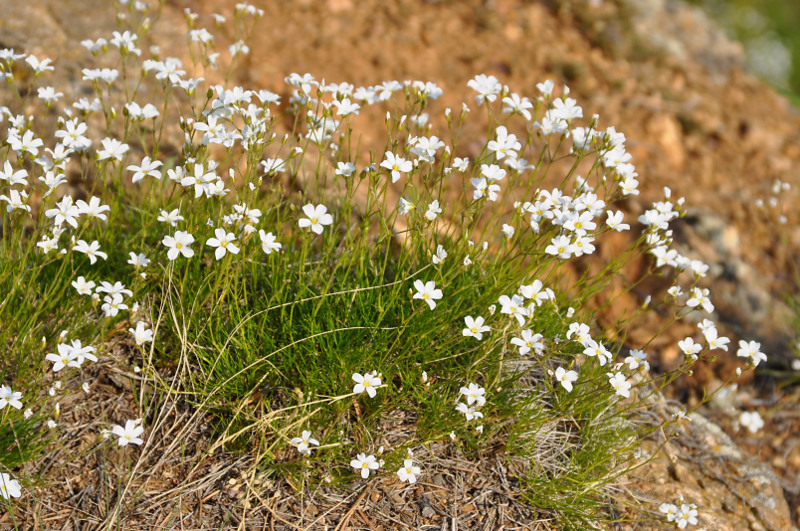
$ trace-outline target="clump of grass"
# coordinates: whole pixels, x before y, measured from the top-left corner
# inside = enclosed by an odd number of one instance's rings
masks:
[[[193,407],[193,420],[172,435],[179,439],[202,417],[213,414],[216,434],[208,454],[221,449],[252,453],[261,472],[283,475],[300,488],[309,481],[343,482],[376,474],[408,480],[425,475],[426,463],[408,460],[415,450],[448,443],[478,458],[496,452],[527,462],[522,497],[566,528],[581,528],[611,517],[603,509],[607,485],[635,465],[636,440],[655,428],[632,421],[651,395],[716,347],[686,348],[686,361],[672,374],[650,376],[644,353],[604,343],[587,302],[603,293],[628,262],[651,252],[657,266],[670,265],[687,272],[671,292],[675,318],[709,307],[708,294],[695,286],[706,266],[670,251],[669,221],[681,215],[681,201],[672,202],[669,194],[641,217],[642,232],[621,255],[578,276],[571,262],[591,260],[595,240],[630,227],[613,205],[638,192],[638,178],[619,132],[586,118],[566,87],[559,96],[548,80],[530,100],[482,74],[467,83],[479,95],[456,112],[435,107],[441,91],[433,82],[388,82],[372,87],[323,84],[307,74],[286,77],[293,96],[283,103],[275,93],[206,85],[199,73],[217,80],[212,42],[187,14],[194,63],[187,73],[178,59],[149,57],[141,45],[147,25],[134,4],[126,20],[133,24],[106,43],[86,43],[110,70],[86,70],[83,80],[95,90],[95,101],[72,103],[56,114],[46,110],[55,100],[49,91],[34,97],[47,75],[46,63],[30,60],[32,85],[19,88],[10,73],[23,58],[4,51],[3,70],[21,108],[37,103],[42,111],[34,123],[6,108],[8,140],[0,150],[10,169],[0,186],[5,204],[0,267],[2,338],[9,353],[0,366],[1,381],[23,392],[26,411],[3,408],[0,429],[3,468],[26,481],[34,479],[24,465],[49,448],[50,434],[58,428],[59,383],[79,380],[85,365],[120,344],[141,381],[135,391],[143,419],[106,419],[113,431],[98,435],[98,449],[113,432],[120,445],[146,444],[162,425],[164,400],[177,396]],[[369,116],[370,106],[385,114],[386,144],[381,150],[360,149],[359,120]],[[458,139],[469,119],[488,126],[482,149],[470,154]],[[80,174],[82,202],[59,181],[68,170]],[[242,5],[233,18],[249,32],[258,9]],[[120,480],[119,509],[138,468],[138,460]],[[179,126],[181,148],[167,149],[170,128]],[[247,51],[243,42],[231,46],[230,79],[234,59]],[[35,141],[36,135],[57,140],[46,153]],[[761,358],[757,348],[747,351],[756,364]],[[546,188],[555,173],[560,185]]]

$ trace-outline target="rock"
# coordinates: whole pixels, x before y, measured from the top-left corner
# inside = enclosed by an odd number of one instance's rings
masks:
[[[636,480],[632,485],[636,497],[648,499],[655,516],[661,502],[676,503],[682,495],[686,503],[695,503],[698,508],[698,526],[691,528],[700,531],[741,531],[743,518],[747,520],[750,530],[761,529],[768,531],[796,531],[791,520],[791,514],[778,479],[770,467],[743,452],[720,427],[698,413],[691,413],[689,422],[684,422],[677,437],[671,440],[653,460],[635,472]],[[658,514],[653,522],[642,522],[637,529],[647,531],[664,529],[666,518]],[[654,441],[647,441],[643,448],[644,452],[653,452],[657,446]]]

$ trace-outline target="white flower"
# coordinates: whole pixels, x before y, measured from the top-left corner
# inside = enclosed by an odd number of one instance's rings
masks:
[[[576,101],[572,98],[567,98],[563,99],[557,99],[553,101],[552,115],[556,118],[570,123],[575,119],[583,116],[581,107],[576,105]]]
[[[333,223],[333,219],[331,215],[327,213],[327,207],[321,204],[316,206],[310,203],[303,206],[303,211],[307,218],[302,218],[297,222],[301,228],[306,228],[310,227],[311,231],[317,234],[321,234],[323,231],[324,225],[330,225]]]
[[[486,403],[485,394],[485,389],[474,383],[469,383],[467,387],[460,387],[460,394],[467,396],[467,406],[472,406],[474,402],[477,407],[481,407]]]
[[[419,161],[433,164],[435,160],[436,151],[446,145],[436,136],[432,136],[430,137],[421,137],[416,139],[416,141],[410,151],[418,156]]]
[[[577,381],[578,377],[578,373],[572,370],[567,371],[561,367],[558,367],[555,371],[555,376],[558,382],[570,393],[573,389],[573,382]]]
[[[501,296],[498,302],[502,305],[501,312],[516,318],[521,327],[525,324],[526,317],[530,314],[529,310],[524,305],[524,300],[520,296],[515,294],[511,297],[504,295]]]
[[[121,294],[114,294],[104,296],[104,303],[101,307],[101,309],[104,313],[106,317],[114,317],[122,310],[128,309],[128,306],[123,302],[123,298]]]
[[[479,418],[483,418],[483,414],[479,411],[476,410],[477,406],[478,405],[471,407],[466,404],[462,402],[459,402],[455,409],[465,415],[466,421],[471,421]]]
[[[169,212],[162,210],[157,220],[161,222],[167,223],[174,227],[176,226],[178,221],[184,220],[183,216],[180,215],[179,209],[175,209]]]
[[[552,94],[554,86],[554,82],[551,80],[547,80],[543,82],[535,84],[537,88],[542,94],[542,98],[549,98]]]
[[[381,162],[380,166],[389,170],[390,170],[393,184],[400,179],[402,173],[407,173],[413,170],[413,163],[393,154],[391,151],[385,151],[385,159]]]
[[[63,343],[59,343],[57,346],[58,354],[52,353],[48,353],[45,358],[46,360],[54,363],[52,371],[57,372],[68,366],[78,368],[81,364],[78,359],[78,355],[73,347]]]
[[[217,228],[215,231],[215,238],[209,238],[206,243],[211,247],[216,248],[215,254],[216,260],[221,260],[229,251],[233,254],[238,254],[240,250],[238,246],[233,242],[237,239],[234,234],[222,228]]]
[[[462,335],[474,337],[479,340],[481,340],[484,332],[490,331],[490,327],[484,325],[484,318],[480,316],[475,319],[470,316],[465,316],[465,323],[466,327],[462,331]]]
[[[30,54],[25,60],[31,67],[34,71],[36,77],[46,71],[54,71],[54,68],[51,64],[53,60],[46,58],[40,61],[38,58]]]
[[[689,524],[696,525],[698,522],[697,518],[698,512],[695,504],[685,504],[684,502],[681,506],[676,516],[675,522],[676,521],[678,528],[683,529]]]
[[[551,241],[551,244],[545,248],[545,253],[563,259],[569,259],[575,251],[575,246],[571,241],[569,237],[565,235],[553,237]]]
[[[607,211],[607,218],[606,223],[608,227],[614,230],[619,232],[621,231],[630,230],[630,224],[623,223],[624,215],[622,211],[618,211],[614,212],[610,211]]]
[[[544,349],[543,336],[540,334],[534,334],[530,329],[526,329],[521,332],[521,338],[514,337],[510,340],[511,344],[518,346],[521,355],[526,355],[533,349],[537,354],[541,354]]]
[[[484,176],[479,178],[471,178],[470,182],[475,189],[473,192],[473,199],[476,200],[486,197],[490,201],[496,201],[498,197],[498,193],[500,190],[500,186],[496,184],[490,184]]]
[[[469,158],[464,158],[457,157],[453,159],[453,169],[454,169],[463,173],[467,171],[469,164]]]
[[[8,386],[0,386],[0,410],[4,409],[8,404],[18,410],[22,408],[22,402],[19,400],[23,397],[21,392],[15,392]]]
[[[111,138],[106,138],[100,141],[103,147],[104,148],[96,153],[99,161],[114,159],[121,162],[129,149],[128,145],[118,140]]]
[[[425,214],[426,218],[431,221],[435,220],[438,215],[443,211],[439,206],[438,200],[433,200],[428,206],[428,208]]]
[[[694,343],[693,337],[687,337],[683,340],[678,342],[679,348],[688,356],[694,356],[702,350],[702,345]]]
[[[145,255],[141,253],[137,254],[134,252],[129,252],[129,259],[127,263],[137,268],[143,268],[149,266],[150,261]]]
[[[497,160],[500,160],[507,156],[511,158],[517,158],[517,150],[521,149],[521,144],[517,139],[516,135],[509,134],[505,126],[499,126],[496,130],[496,139],[488,142],[487,147],[490,151],[494,152]],[[499,170],[504,176],[506,172],[495,165],[489,166],[497,169],[493,171]],[[484,173],[490,180],[499,180],[488,175]],[[488,167],[483,165],[482,168]]]
[[[101,205],[99,198],[93,196],[88,204],[82,200],[78,200],[76,203],[79,213],[85,215],[90,218],[95,218],[107,221],[107,216],[103,213],[110,211],[110,207],[107,205]]]
[[[576,336],[575,340],[579,342],[586,347],[592,339],[590,334],[590,330],[589,326],[583,323],[574,322],[570,324],[568,331],[566,335],[567,339],[571,339],[574,334]]]
[[[755,434],[764,426],[764,422],[760,415],[756,410],[752,412],[742,412],[739,417],[739,423],[746,428],[747,428],[750,433]]]
[[[631,384],[625,377],[623,373],[618,372],[613,374],[611,373],[607,373],[608,379],[609,377],[609,382],[616,392],[616,394],[627,399],[630,395]]]
[[[760,351],[761,346],[759,342],[753,341],[747,342],[743,340],[739,340],[739,348],[737,351],[737,356],[742,357],[749,358],[755,367],[762,361],[767,361],[767,356]]]
[[[341,116],[345,116],[349,114],[353,114],[358,115],[359,113],[360,105],[353,103],[349,98],[345,98],[340,101],[335,99],[331,104],[337,108],[337,113]]]
[[[0,179],[6,181],[9,186],[20,185],[25,186],[29,183],[27,181],[28,174],[27,170],[23,169],[15,170],[12,166],[10,162],[6,159],[3,170],[0,170]]]
[[[126,169],[129,171],[133,171],[132,182],[137,182],[146,176],[151,176],[157,179],[161,179],[161,173],[158,169],[162,164],[162,162],[157,160],[152,160],[149,156],[145,156],[139,166],[133,165],[129,165]]]
[[[706,312],[711,313],[714,311],[714,307],[709,298],[709,289],[701,289],[696,287],[691,290],[689,299],[686,303],[688,307],[694,308],[700,305]]]
[[[282,248],[282,244],[276,241],[276,237],[271,232],[267,233],[260,229],[259,234],[263,250],[266,254],[270,254],[279,250]]]
[[[402,467],[397,471],[397,475],[400,481],[407,481],[411,484],[414,484],[421,473],[421,468],[413,465],[413,461],[410,459],[405,459]]]
[[[441,290],[436,288],[434,280],[423,283],[420,279],[414,281],[414,286],[417,291],[413,296],[413,299],[421,299],[428,303],[431,310],[432,310],[437,306],[435,301],[442,298],[443,294]]]
[[[104,252],[100,251],[100,245],[98,241],[94,241],[90,244],[83,240],[78,240],[77,244],[73,248],[73,250],[85,254],[89,258],[91,265],[96,262],[98,257],[102,258],[106,260],[108,255]]]
[[[121,282],[117,281],[113,285],[109,282],[105,281],[101,281],[101,285],[95,290],[99,293],[106,293],[110,295],[114,295],[116,294],[123,295],[132,296],[132,291],[126,288]]]
[[[631,349],[628,357],[624,360],[626,364],[627,363],[630,370],[635,370],[639,368],[639,367],[643,367],[645,371],[650,371],[650,365],[648,361],[646,361],[647,354],[639,349]]]
[[[193,236],[187,232],[183,231],[177,231],[174,237],[168,235],[162,240],[162,244],[168,248],[168,257],[170,261],[174,260],[181,254],[188,259],[194,255],[194,251],[189,246],[195,241]]]
[[[137,328],[129,328],[128,330],[134,337],[136,344],[140,346],[144,343],[153,341],[153,330],[145,328],[146,326],[144,322],[138,321],[136,327]]]
[[[359,453],[355,459],[351,460],[350,466],[360,472],[362,479],[368,479],[371,470],[377,470],[380,466],[374,455],[367,455],[363,453]]]
[[[60,227],[65,221],[74,228],[77,228],[77,218],[80,214],[80,210],[73,203],[72,197],[68,195],[65,195],[60,202],[56,203],[54,208],[45,211],[45,216],[49,218],[53,218],[53,222],[55,226]],[[17,191],[11,190],[12,195]]]
[[[540,306],[546,301],[554,298],[554,292],[549,288],[545,288],[542,282],[538,278],[528,285],[521,285],[518,292],[526,299],[534,301],[536,306]]]
[[[335,172],[336,175],[341,175],[344,177],[349,177],[356,171],[356,166],[351,162],[338,162]]]
[[[674,522],[678,514],[678,508],[675,504],[663,503],[659,507],[659,511],[665,514],[669,522]]]
[[[398,213],[402,215],[405,215],[412,210],[416,208],[414,204],[401,197],[399,200]]]
[[[139,436],[144,432],[144,428],[141,425],[141,419],[135,420],[127,420],[124,428],[120,425],[113,426],[111,433],[119,437],[118,444],[120,446],[126,446],[130,444],[142,445],[143,441]]]
[[[588,339],[584,345],[584,355],[591,357],[598,357],[598,360],[601,366],[604,366],[607,362],[611,360],[612,356],[611,352],[601,343],[592,339]]]
[[[437,265],[443,262],[447,258],[448,254],[444,248],[441,244],[437,246],[436,253],[432,257],[432,263]]]
[[[305,455],[309,455],[311,451],[310,445],[314,445],[319,446],[319,441],[311,437],[311,431],[302,431],[301,437],[297,437],[293,438],[290,442],[293,446],[296,446],[299,453]]]
[[[362,375],[358,373],[354,373],[351,378],[357,383],[353,388],[353,393],[360,394],[366,391],[370,398],[374,398],[376,395],[376,388],[381,385],[381,381],[375,370],[371,373],[366,373]]]
[[[0,473],[0,496],[7,500],[11,498],[19,498],[21,495],[21,487],[19,483],[16,479],[12,479],[10,475],[6,473]]]
[[[5,201],[9,204],[6,206],[7,212],[11,212],[16,209],[24,210],[30,213],[31,207],[24,202],[28,197],[27,192],[23,191],[21,192],[15,189],[11,189],[8,196],[4,195],[0,195],[0,200]]]
[[[84,295],[92,295],[94,289],[96,285],[94,281],[86,281],[83,276],[79,276],[76,281],[74,281],[70,284],[76,289],[79,294]]]
[[[528,97],[520,97],[517,93],[513,93],[508,96],[503,98],[502,102],[504,103],[503,113],[516,113],[522,115],[527,120],[531,120],[532,116],[529,110],[533,108],[533,104]]]
[[[728,344],[730,341],[730,339],[724,336],[719,336],[716,328],[712,326],[712,327],[702,330],[704,336],[708,344],[710,350],[720,349],[721,350],[728,351]]]
[[[482,105],[486,99],[491,102],[496,100],[497,95],[502,91],[502,86],[495,76],[492,75],[478,74],[466,84],[478,93],[478,94],[475,98],[478,105]]]

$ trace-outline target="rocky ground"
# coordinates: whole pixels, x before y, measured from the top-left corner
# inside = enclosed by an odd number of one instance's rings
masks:
[[[548,78],[567,84],[587,113],[599,113],[602,126],[613,125],[625,133],[642,181],[642,195],[625,206],[634,215],[660,196],[665,185],[687,200],[689,215],[676,227],[676,238],[686,253],[713,265],[709,283],[719,326],[732,336],[758,339],[770,357],[769,367],[752,378],[738,381],[739,388],[682,427],[686,435],[668,445],[659,458],[622,483],[626,494],[659,501],[674,500],[680,492],[700,505],[700,529],[789,529],[800,524],[800,398],[791,367],[796,339],[785,297],[796,290],[800,228],[797,168],[800,161],[800,113],[773,90],[744,71],[741,50],[697,10],[671,0],[465,0],[273,0],[255,3],[267,11],[249,43],[252,51],[234,77],[246,87],[284,91],[284,75],[308,72],[330,81],[374,84],[387,79],[420,79],[434,81],[444,89],[443,105],[460,105],[467,80],[478,73],[493,74],[521,94],[532,94],[536,83]],[[531,516],[514,503],[514,491],[503,465],[467,463],[452,455],[454,475],[420,491],[394,493],[375,485],[351,498],[287,502],[288,494],[276,488],[264,502],[264,528],[294,528],[348,520],[350,526],[367,529],[440,529],[517,528]],[[115,29],[113,11],[107,1],[0,0],[0,45],[55,59],[60,86],[72,84],[88,57],[78,41],[108,35]],[[225,515],[225,499],[234,499],[243,482],[233,474],[237,461],[203,464],[207,485],[201,497],[186,502],[186,512],[220,517],[215,522],[239,523],[235,514]],[[183,8],[191,7],[209,27],[211,12],[230,14],[235,2],[228,0],[168,0],[152,40],[170,55],[183,38]],[[70,503],[42,504],[38,518],[48,528],[79,528],[101,520],[86,502],[86,481],[68,489]],[[692,404],[705,388],[714,389],[735,369],[728,357],[682,381],[672,398]],[[678,355],[676,342],[692,330],[675,326],[652,346],[660,367],[671,367]],[[503,487],[490,495],[478,484],[474,496],[453,496],[454,482],[474,481],[475,470],[483,470]],[[670,285],[657,279],[613,305],[606,315],[614,316]],[[768,424],[756,435],[736,429],[736,412],[743,409],[759,411]],[[654,319],[629,331],[630,342],[645,341],[660,325]],[[168,520],[156,509],[130,517],[142,528]],[[174,463],[158,474],[176,476],[153,485],[165,491],[187,472]],[[792,190],[775,195],[770,189],[776,179],[792,184]],[[218,37],[220,49],[236,39],[223,29]],[[367,145],[379,132],[366,129],[362,134]],[[599,250],[608,257],[616,251],[608,245]],[[447,497],[434,494],[452,484]]]

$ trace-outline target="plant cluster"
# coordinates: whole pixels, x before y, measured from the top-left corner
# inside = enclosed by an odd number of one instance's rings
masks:
[[[238,5],[232,22],[214,14],[213,25],[234,23],[243,37],[220,54],[212,31],[197,26],[202,18],[186,10],[190,65],[143,45],[157,16],[142,2],[120,2],[120,32],[83,43],[98,64],[82,71],[82,81],[94,95],[72,100],[46,82],[54,69],[52,61],[9,50],[0,50],[0,70],[14,104],[0,109],[5,120],[0,195],[3,206],[0,251],[0,335],[8,353],[0,363],[0,492],[12,512],[14,499],[43,481],[31,463],[56,445],[62,398],[78,388],[92,401],[88,365],[106,362],[138,375],[139,419],[107,419],[93,452],[125,447],[135,475],[137,455],[157,443],[164,400],[179,396],[198,414],[217,418],[211,453],[220,448],[253,451],[260,469],[280,473],[300,484],[321,479],[343,482],[378,474],[413,484],[435,465],[435,455],[424,461],[417,451],[445,443],[476,457],[497,447],[530,463],[520,482],[523,498],[566,526],[601,520],[604,488],[634,466],[638,438],[679,421],[681,415],[655,426],[635,420],[655,392],[729,344],[709,319],[701,322],[700,335],[680,341],[686,359],[670,373],[651,375],[644,344],[633,350],[608,340],[596,326],[589,300],[601,294],[628,263],[647,254],[654,271],[671,266],[679,273],[666,301],[655,301],[677,318],[713,312],[709,291],[698,286],[708,267],[671,249],[670,222],[681,215],[683,201],[669,192],[636,220],[627,218],[620,204],[638,192],[639,176],[625,147],[625,135],[585,115],[576,100],[549,80],[538,85],[536,95],[516,94],[493,76],[479,75],[466,83],[477,95],[458,109],[435,107],[443,90],[430,81],[387,81],[373,87],[320,81],[309,74],[285,77],[289,97],[229,83],[260,11],[249,4]],[[572,265],[588,263],[606,233],[637,232],[629,247],[610,262],[581,275]],[[377,150],[360,149],[358,121],[385,115],[385,145]],[[479,149],[470,148],[460,135],[469,119],[485,123],[488,132]],[[758,343],[741,341],[738,353],[751,368],[765,359]],[[619,321],[622,328],[650,308],[646,305]],[[112,347],[128,355],[112,357]]]

